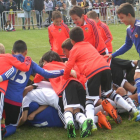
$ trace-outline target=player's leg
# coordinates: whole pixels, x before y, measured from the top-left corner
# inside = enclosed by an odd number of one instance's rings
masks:
[[[4,100],[4,95],[1,91],[0,93],[0,124],[1,126],[1,121],[3,112]],[[0,125],[0,139],[2,139],[4,135],[4,133],[2,131],[3,127],[2,129]]]
[[[86,91],[86,101],[85,114],[87,118],[92,119],[94,123],[93,122],[93,126],[92,131],[96,131],[97,129],[96,124],[95,126],[94,116],[95,112],[94,114],[94,107],[97,102],[99,99],[100,85],[101,85],[100,80],[100,73],[99,73],[95,75],[86,81],[88,82],[85,83]]]
[[[127,101],[123,99],[120,95],[116,93],[117,92],[112,90],[112,92],[108,91],[110,92],[107,91],[108,87],[109,86],[105,85],[109,83],[107,82],[102,81],[102,87],[106,88],[105,89],[105,92],[102,94],[105,95],[107,97],[108,97],[112,100],[118,105],[125,109],[133,116],[132,119],[133,120],[135,120],[137,115],[138,115],[138,111],[132,108],[131,105],[129,105]],[[104,79],[106,78],[106,80],[109,76],[109,70],[104,70],[106,71],[103,71],[104,78],[101,79]],[[112,116],[116,116],[116,120],[117,120],[117,116],[120,117],[116,114],[117,115],[112,114]]]
[[[6,131],[6,135],[5,133],[4,137],[7,137],[15,133],[16,132],[16,128],[19,120],[21,111],[21,107],[19,106],[12,105],[7,103],[4,103],[4,107],[6,118],[5,117]]]

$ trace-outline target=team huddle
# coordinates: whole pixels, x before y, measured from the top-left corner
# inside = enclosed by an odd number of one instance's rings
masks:
[[[140,53],[139,49],[140,33],[140,21],[135,19],[135,13],[132,5],[125,3],[120,6],[117,11],[118,16],[125,25],[130,25],[127,29],[127,34],[125,44],[118,50],[112,54],[112,46],[111,42],[113,38],[109,29],[105,23],[101,22],[96,12],[90,11],[84,16],[84,11],[81,7],[75,6],[69,12],[71,18],[76,26],[70,30],[63,22],[61,13],[55,10],[52,14],[52,19],[53,23],[48,28],[49,39],[51,47],[51,50],[45,53],[41,58],[38,66],[31,58],[27,56],[27,46],[25,42],[21,40],[15,42],[12,49],[12,54],[5,54],[5,47],[0,43],[0,68],[1,66],[0,75],[0,119],[5,118],[5,125],[1,125],[1,137],[7,137],[16,132],[17,127],[19,127],[27,121],[34,126],[41,127],[49,126],[66,127],[68,138],[72,138],[76,137],[76,133],[75,129],[80,129],[80,137],[84,138],[90,136],[93,132],[97,130],[97,125],[102,128],[102,125],[111,131],[111,125],[107,117],[108,115],[119,125],[122,121],[120,113],[125,112],[129,112],[130,120],[135,121],[140,121],[139,105],[140,103],[140,60],[123,60],[115,57],[124,53],[130,49],[134,42],[137,52]]]

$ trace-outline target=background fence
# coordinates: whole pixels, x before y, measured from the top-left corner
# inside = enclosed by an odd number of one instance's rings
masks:
[[[106,22],[108,24],[118,24],[119,20],[116,14],[117,6],[110,5],[110,6],[103,7],[97,8],[89,8],[91,9],[86,8],[86,11],[94,10],[95,11],[98,13],[99,13],[99,17],[101,21]],[[11,15],[11,23],[13,23],[15,28],[23,28],[23,27],[25,23],[24,11],[14,11],[12,15],[11,14],[9,11],[4,11],[2,14],[2,20],[0,20],[0,25],[5,25],[5,21],[9,20],[10,18]],[[49,26],[50,22],[49,24],[48,18],[49,12],[41,12],[41,15],[39,15],[39,25],[41,22],[41,26],[44,27]],[[67,10],[63,10],[62,8],[61,13],[62,13],[64,22],[69,26],[69,25],[73,25],[72,21],[69,15],[69,11],[70,9],[68,6]],[[35,11],[31,11],[30,25],[29,26],[34,29],[37,25],[36,15]],[[136,17],[136,19],[140,19],[140,5],[138,4],[134,6]],[[103,9],[106,14],[103,19],[102,13]],[[0,26],[0,30],[4,30],[4,26]],[[27,27],[28,25],[28,21],[26,25]]]

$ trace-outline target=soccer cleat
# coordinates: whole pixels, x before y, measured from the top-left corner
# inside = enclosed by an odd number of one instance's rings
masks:
[[[138,117],[134,120],[137,121],[135,122],[140,121],[140,114],[136,116]]]
[[[100,111],[97,113],[98,119],[98,124],[101,129],[102,127],[102,125],[106,127],[107,129],[111,130],[111,126],[105,115]]]
[[[84,138],[89,136],[90,134],[91,136],[91,131],[93,124],[93,120],[92,119],[89,119],[85,120],[81,126],[81,135],[80,133],[81,138]]]
[[[118,116],[117,110],[113,107],[109,101],[105,99],[106,100],[103,100],[101,104],[102,104],[104,110],[109,113],[109,114],[117,124],[120,124],[122,122],[122,118],[121,118],[119,114]]]
[[[137,119],[138,122],[138,120],[137,116],[139,115],[139,111],[135,108],[132,108],[132,111],[128,114],[130,114],[130,120],[134,121],[135,120]]]
[[[74,123],[71,121],[69,121],[67,125],[67,130],[68,138],[75,138],[76,136]]]

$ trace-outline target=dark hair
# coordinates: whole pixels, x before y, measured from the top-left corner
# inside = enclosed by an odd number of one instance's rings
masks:
[[[58,18],[62,18],[62,13],[61,15],[60,11],[53,11],[52,14],[52,18],[53,20]]]
[[[95,19],[99,16],[98,15],[95,11],[90,11],[87,13],[87,17],[91,19]]]
[[[71,42],[70,38],[66,39],[62,44],[62,48],[64,48],[68,50],[71,50],[73,46]]]
[[[11,27],[11,23],[10,20],[7,20],[6,25],[5,23],[5,27],[7,27],[9,25],[9,27]],[[8,23],[9,23],[9,24],[8,24]]]
[[[76,15],[81,18],[82,16],[83,13],[84,15],[84,10],[82,8],[78,6],[74,6],[73,8],[72,6],[72,10],[71,8],[69,12],[70,17],[72,15]]]
[[[52,51],[49,51],[45,53],[42,57],[42,61],[47,61],[48,63],[54,61],[62,62],[62,60],[58,54],[56,52]]]
[[[79,42],[84,40],[84,36],[83,31],[80,27],[74,27],[74,28],[70,30],[69,35],[70,35],[70,39],[71,39],[76,42]]]
[[[135,17],[135,13],[134,9],[132,5],[128,3],[125,3],[121,4],[117,10],[117,14],[122,14],[126,15],[126,16],[130,13],[132,17]]]
[[[19,40],[15,42],[13,46],[13,49],[12,49],[14,53],[18,53],[16,52],[20,53],[24,53],[27,49],[27,46],[25,42],[21,40]]]

